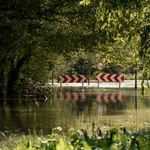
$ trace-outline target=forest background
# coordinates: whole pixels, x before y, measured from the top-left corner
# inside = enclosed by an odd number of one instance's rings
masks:
[[[138,69],[138,79],[150,79],[148,74],[150,67],[150,0],[89,0],[53,0],[1,0],[0,3],[0,82],[0,97],[12,97],[18,93],[18,91],[27,89],[34,84],[51,82],[52,78],[56,79],[58,75],[77,74],[87,74],[89,79],[95,79],[95,75],[97,71],[96,65],[100,60],[105,64],[104,73],[124,74],[126,79],[134,79],[134,74]],[[144,90],[143,84],[140,89]]]

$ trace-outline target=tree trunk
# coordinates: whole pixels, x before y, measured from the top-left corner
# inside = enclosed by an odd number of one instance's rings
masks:
[[[5,83],[4,83],[6,78],[5,75],[6,71],[5,73],[6,69],[6,65],[7,59],[5,56],[0,62],[1,66],[0,67],[0,98],[4,97],[5,95],[5,90],[6,86],[5,88]]]
[[[4,69],[1,69],[0,72],[0,97],[1,99],[4,95],[4,91],[3,93],[4,89]]]
[[[14,63],[12,59],[11,65],[12,67],[10,69],[8,76],[7,89],[6,94],[8,98],[12,98],[16,91],[14,89],[15,84],[19,77],[19,74],[20,70],[24,63],[28,61],[30,56],[31,55],[26,55],[22,57],[17,63],[15,67],[13,67],[13,63]]]

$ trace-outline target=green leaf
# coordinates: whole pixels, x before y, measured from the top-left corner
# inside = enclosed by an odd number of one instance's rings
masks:
[[[59,150],[65,150],[67,145],[65,144],[62,138],[58,138],[60,139],[57,141],[59,141],[57,145],[56,144],[56,149]]]
[[[107,25],[107,23],[105,23],[101,26],[101,30],[105,28]]]
[[[112,146],[111,144],[111,149],[114,150],[118,150],[119,149],[118,146],[113,144]]]
[[[118,16],[121,17],[122,16],[122,12],[120,11],[118,11]]]
[[[89,0],[82,0],[82,2],[81,0],[79,4],[82,5],[89,5],[91,1]]]
[[[149,85],[148,80],[146,84],[147,88],[149,88]]]
[[[119,134],[119,138],[121,142],[124,149],[126,148],[127,142],[126,144],[127,139],[125,134]]]
[[[84,141],[80,142],[83,144],[83,148],[86,150],[92,150],[92,148],[88,145],[86,141]]]

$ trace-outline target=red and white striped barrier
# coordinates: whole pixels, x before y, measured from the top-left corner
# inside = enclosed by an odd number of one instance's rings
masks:
[[[58,83],[82,83],[87,82],[87,78],[86,75],[64,75],[62,76],[58,76]]]
[[[124,101],[124,94],[122,93],[104,93],[100,94],[97,94],[96,98],[96,102],[99,103],[111,103],[112,102],[113,103],[120,102]]]
[[[86,102],[86,94],[84,93],[71,93],[67,92],[65,93],[58,93],[57,98],[58,99],[68,102]]]
[[[116,74],[108,74],[100,73],[96,73],[96,80],[99,81],[112,82],[124,82],[124,75]]]

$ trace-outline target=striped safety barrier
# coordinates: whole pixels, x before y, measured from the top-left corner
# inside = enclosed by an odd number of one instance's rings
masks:
[[[124,75],[116,74],[108,74],[100,73],[96,73],[96,80],[99,81],[112,82],[124,82]]]
[[[87,82],[87,78],[86,75],[62,75],[64,76],[59,76],[57,77],[58,81],[58,83],[82,83]]]

